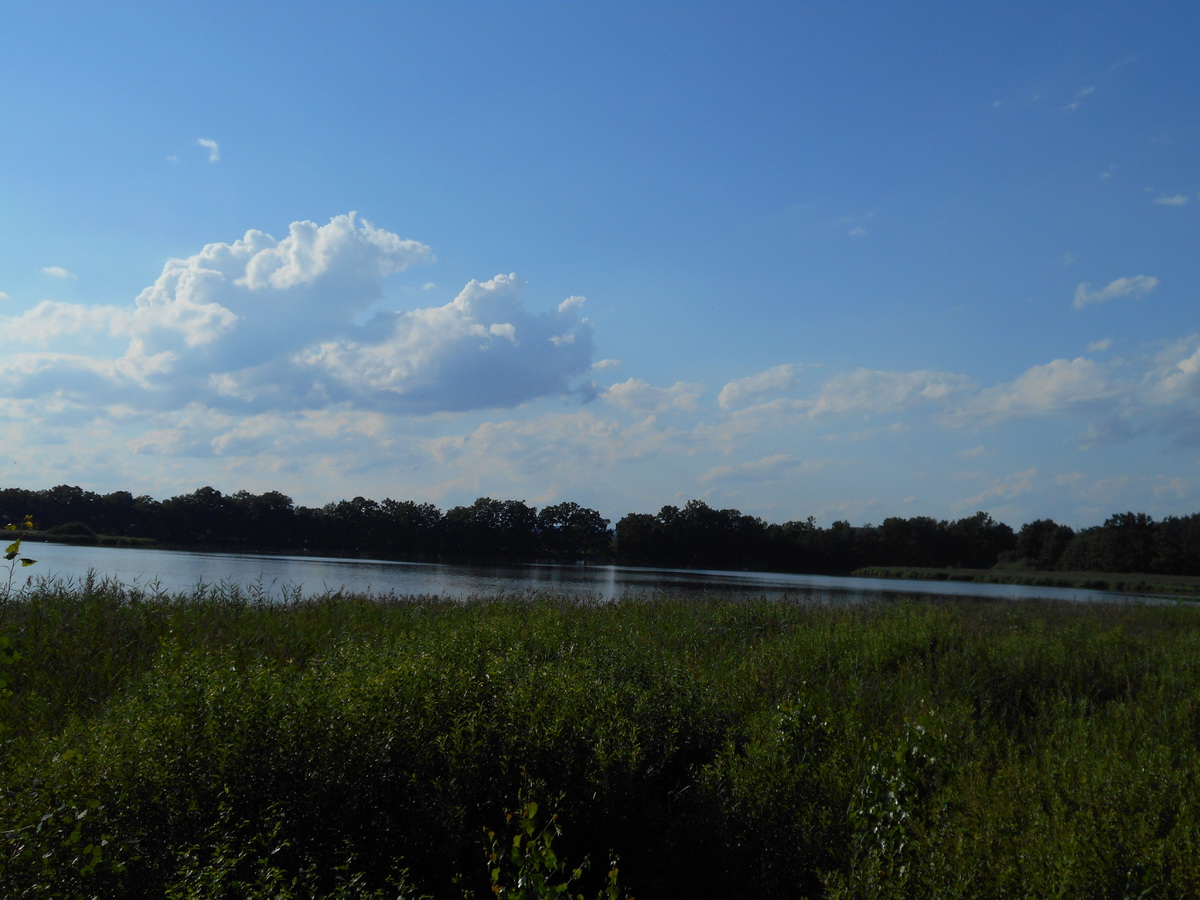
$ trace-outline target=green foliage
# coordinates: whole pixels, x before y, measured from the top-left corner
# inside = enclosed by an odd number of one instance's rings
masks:
[[[464,897],[621,897],[627,883],[642,897],[837,897],[1196,896],[1200,881],[1200,610],[1187,606],[1094,606],[953,600],[844,607],[670,600],[582,606],[551,598],[476,602],[328,596],[275,605],[229,590],[168,598],[93,580],[77,586],[36,585],[9,607],[0,670],[7,679],[0,787],[0,885],[12,897]]]
[[[491,895],[504,900],[583,900],[585,894],[571,889],[580,884],[589,865],[588,857],[573,868],[561,860],[553,845],[562,832],[557,813],[552,813],[548,819],[538,816],[542,808],[536,800],[536,787],[528,782],[521,787],[516,808],[505,812],[505,829],[500,832],[485,828],[486,848],[485,859]],[[615,856],[611,862],[604,885],[596,893],[597,900],[624,900],[625,896],[619,885],[619,869]]]
[[[19,535],[19,530],[31,530],[33,526],[32,516],[26,516],[20,525],[10,523],[5,526],[6,531],[15,532],[13,541],[6,547],[5,558],[8,562],[8,576],[3,595],[0,601],[7,602],[12,596],[12,588],[15,575],[15,569],[18,563],[23,567],[34,565],[36,560],[21,556],[21,539]]]
[[[226,789],[226,797],[218,806],[216,821],[205,830],[201,840],[185,847],[178,854],[174,876],[162,895],[168,900],[207,900],[218,897],[228,900],[306,900],[317,896],[327,900],[430,900],[428,895],[419,894],[408,880],[407,870],[402,869],[387,878],[385,887],[373,889],[366,885],[366,875],[356,869],[353,853],[347,850],[344,861],[332,864],[323,871],[313,864],[294,866],[280,811],[274,808],[258,823],[237,819]]]
[[[931,712],[923,710],[917,721],[905,721],[899,738],[890,746],[873,742],[871,755],[873,760],[855,791],[848,811],[851,828],[849,865],[847,871],[829,873],[829,897],[904,898],[912,895],[920,861],[918,823],[930,820],[930,804],[944,780],[947,736],[934,731],[936,718]]]
[[[161,501],[120,491],[102,495],[67,484],[44,490],[0,489],[0,516],[33,510],[33,517],[49,526],[42,536],[72,542],[137,544],[144,542],[257,551],[302,550],[314,545],[333,555],[371,555],[401,559],[445,555],[512,559],[614,557],[633,563],[843,574],[864,568],[984,570],[1120,572],[1167,576],[1200,575],[1200,513],[1156,521],[1144,513],[1117,513],[1098,526],[1078,532],[1047,519],[1023,525],[1018,535],[983,510],[953,522],[925,517],[890,517],[876,525],[836,521],[821,529],[812,517],[773,524],[733,509],[712,509],[700,499],[662,507],[657,514],[631,513],[621,518],[611,533],[600,513],[566,500],[537,510],[521,500],[482,497],[443,513],[432,504],[356,497],[315,508],[300,507],[278,490],[255,494],[243,490],[227,495],[210,486]]]

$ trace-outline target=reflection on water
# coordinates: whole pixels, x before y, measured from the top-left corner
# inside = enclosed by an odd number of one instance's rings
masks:
[[[273,599],[335,592],[438,596],[451,598],[548,593],[598,601],[659,596],[792,599],[825,602],[854,603],[890,595],[951,595],[1021,599],[1063,599],[1077,601],[1126,600],[1126,595],[1094,590],[932,581],[909,581],[770,573],[687,570],[578,564],[474,565],[341,559],[95,547],[26,542],[23,550],[38,561],[34,567],[18,571],[14,586],[46,578],[80,582],[90,572],[154,592],[191,592],[200,585],[258,591]]]

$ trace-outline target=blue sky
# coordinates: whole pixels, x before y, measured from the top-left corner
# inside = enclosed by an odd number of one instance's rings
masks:
[[[1197,3],[378,3],[36,4],[16,0],[0,13],[0,407],[9,485],[40,489],[61,483],[169,497],[208,484],[224,492],[281,490],[307,506],[358,495],[432,501],[445,509],[485,495],[542,505],[572,499],[614,518],[696,498],[774,520],[877,522],[890,515],[958,518],[982,509],[1015,526],[1044,516],[1081,527],[1128,509],[1162,516],[1200,511],[1200,13]]]

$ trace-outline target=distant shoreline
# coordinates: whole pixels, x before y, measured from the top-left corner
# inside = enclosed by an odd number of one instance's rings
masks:
[[[851,570],[846,576],[903,580],[944,581],[1024,585],[1035,587],[1052,587],[1200,598],[1200,576],[1180,576],[1131,573],[1037,571],[999,568],[985,569],[896,566],[868,566]],[[55,534],[33,531],[21,534],[24,540],[76,545],[156,549],[176,549],[194,552],[236,552],[269,555],[279,553],[309,555],[301,548],[254,548],[242,546],[214,546],[210,544],[161,544],[154,538],[96,534]],[[329,557],[351,559],[356,557],[333,553]],[[594,562],[611,563],[612,559],[604,558]]]
[[[1131,573],[1034,571],[1006,569],[972,569],[871,566],[856,569],[850,574],[859,577],[937,581],[954,581],[978,583],[1014,584],[1038,587],[1055,587],[1176,596],[1200,597],[1200,576],[1178,576]]]

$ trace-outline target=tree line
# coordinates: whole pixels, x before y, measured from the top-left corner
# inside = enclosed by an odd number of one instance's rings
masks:
[[[223,494],[210,486],[161,501],[123,491],[101,494],[63,484],[46,490],[0,489],[0,519],[17,523],[31,513],[38,528],[51,536],[150,538],[161,544],[197,548],[303,552],[323,555],[527,559],[611,559],[636,564],[843,574],[866,566],[988,569],[997,565],[1047,571],[1086,571],[1200,575],[1200,514],[1159,520],[1133,511],[1110,516],[1103,524],[1078,531],[1045,518],[1023,525],[1018,532],[982,511],[953,522],[926,517],[888,517],[878,525],[853,526],[842,520],[822,529],[810,518],[777,524],[731,509],[714,509],[701,500],[661,508],[657,514],[629,513],[613,526],[596,511],[569,501],[537,509],[522,501],[485,498],[443,512],[431,503],[357,497],[314,508],[299,506],[280,492]]]

